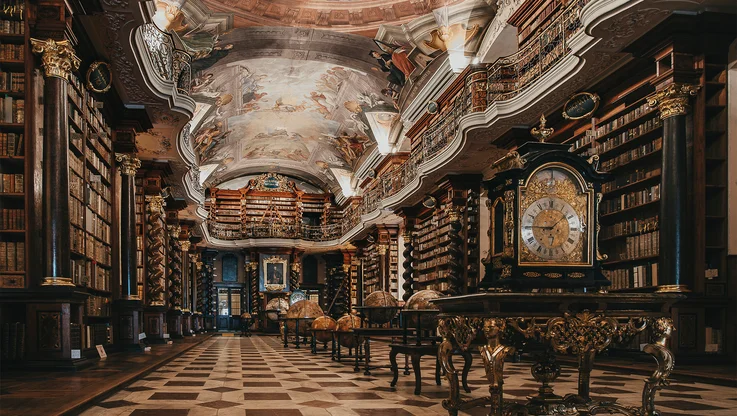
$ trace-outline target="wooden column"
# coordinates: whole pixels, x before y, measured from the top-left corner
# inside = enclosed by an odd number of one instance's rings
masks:
[[[663,259],[658,275],[658,292],[689,292],[686,282],[689,257],[689,236],[688,225],[690,221],[687,214],[688,205],[688,184],[687,135],[686,116],[689,110],[689,97],[695,95],[700,86],[677,83],[670,83],[660,88],[648,98],[648,105],[659,109],[663,125],[662,173],[660,195],[660,258]]]

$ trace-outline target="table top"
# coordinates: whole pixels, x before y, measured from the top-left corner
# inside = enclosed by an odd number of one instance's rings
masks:
[[[681,299],[685,299],[685,295],[668,293],[524,293],[505,292],[501,293],[483,293],[442,298],[431,300],[438,307],[443,315],[461,314],[466,315],[498,316],[503,317],[513,314],[519,316],[559,316],[566,312],[576,313],[586,310],[607,315],[648,316],[658,316],[668,313],[672,305]]]

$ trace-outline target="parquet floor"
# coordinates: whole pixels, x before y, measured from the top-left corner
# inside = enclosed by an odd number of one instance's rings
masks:
[[[353,371],[353,361],[347,360],[343,363],[331,361],[329,354],[313,355],[308,348],[286,350],[275,336],[255,336],[248,338],[216,337],[201,344],[143,379],[136,382],[86,411],[83,415],[185,416],[211,415],[288,416],[447,415],[440,403],[447,395],[445,378],[441,387],[434,384],[434,358],[423,357],[423,378],[422,395],[414,396],[414,375],[401,375],[397,388],[388,387],[392,376],[387,368],[375,369],[370,377]],[[660,393],[656,402],[663,415],[709,415],[720,416],[737,415],[737,390],[733,388],[673,380],[672,384]],[[628,405],[638,405],[644,376],[618,372],[593,370],[591,396],[600,399],[604,397]],[[534,394],[537,386],[529,373],[529,364],[506,363],[505,398],[512,400]],[[482,397],[488,390],[482,366],[476,361],[468,380],[472,390],[469,397]],[[575,369],[563,368],[562,375],[554,386],[558,394],[573,392],[576,386]],[[388,347],[375,341],[372,345],[372,355],[379,365],[388,365]],[[464,414],[484,415],[489,411],[480,408]]]

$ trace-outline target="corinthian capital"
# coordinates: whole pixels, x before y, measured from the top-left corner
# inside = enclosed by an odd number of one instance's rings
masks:
[[[32,52],[41,55],[42,63],[46,77],[58,77],[66,80],[71,72],[79,68],[80,63],[80,59],[75,55],[74,50],[68,40],[58,41],[51,39],[43,40],[31,38]]]
[[[164,198],[160,195],[152,195],[150,196],[146,196],[147,207],[149,212],[161,212],[163,208],[164,204]]]
[[[141,161],[137,158],[131,155],[116,153],[116,161],[120,163],[121,169],[121,174],[131,176],[135,176],[137,171],[141,166]]]
[[[652,108],[658,108],[660,111],[660,118],[664,119],[675,116],[688,114],[689,108],[689,96],[695,96],[701,86],[696,85],[677,83],[673,83],[659,90],[647,97],[648,106]]]

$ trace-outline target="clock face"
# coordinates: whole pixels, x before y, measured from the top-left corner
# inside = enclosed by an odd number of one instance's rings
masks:
[[[578,245],[581,238],[581,221],[574,209],[565,201],[556,197],[543,197],[533,202],[524,213],[521,222],[521,231],[522,241],[529,250],[540,258],[548,260],[557,260],[571,254]]]
[[[520,263],[555,265],[590,265],[590,231],[587,225],[587,219],[590,214],[591,194],[582,190],[581,183],[573,172],[557,164],[539,170],[530,177],[525,186],[520,188],[519,211],[520,215],[518,236],[520,252]]]

